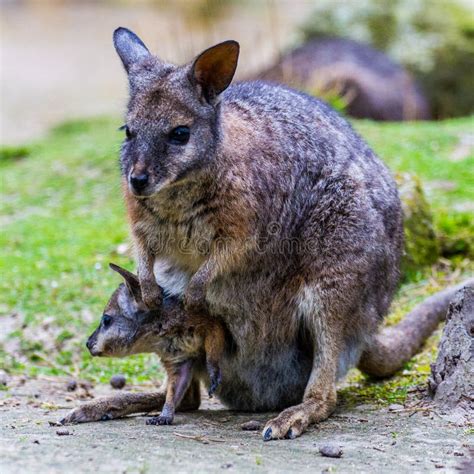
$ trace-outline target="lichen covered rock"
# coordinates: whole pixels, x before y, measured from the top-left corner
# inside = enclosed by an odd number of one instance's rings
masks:
[[[469,420],[474,421],[474,285],[467,285],[457,293],[450,305],[447,316],[447,321],[440,344],[437,360],[431,367],[432,374],[429,381],[429,389],[437,406],[446,411],[461,409]]]
[[[439,256],[439,245],[433,224],[433,220],[429,205],[425,198],[422,186],[420,180],[416,176],[405,173],[399,173],[396,177],[404,215],[405,250],[402,262],[402,273],[405,275],[413,272],[424,266],[434,264],[437,260]]]

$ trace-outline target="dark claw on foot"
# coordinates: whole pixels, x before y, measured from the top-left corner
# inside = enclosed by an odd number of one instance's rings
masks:
[[[109,414],[105,414],[101,417],[101,421],[108,421],[112,419],[112,416]]]
[[[268,441],[272,439],[272,428],[268,428],[265,432],[263,436],[263,439],[264,441]]]
[[[173,417],[167,416],[163,416],[159,415],[161,416],[154,417],[147,420],[146,423],[148,425],[171,425],[173,421]]]
[[[285,436],[286,439],[294,439],[296,438],[295,434],[294,434],[292,429],[291,430],[291,427]]]

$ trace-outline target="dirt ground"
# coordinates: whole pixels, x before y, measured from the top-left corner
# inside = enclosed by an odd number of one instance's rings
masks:
[[[85,389],[80,386],[74,391],[67,391],[67,380],[48,378],[31,380],[20,377],[8,380],[7,390],[0,391],[0,473],[118,472],[124,473],[169,472],[219,472],[225,470],[237,472],[374,472],[379,473],[456,472],[474,470],[471,428],[453,426],[432,412],[405,410],[400,407],[381,408],[363,405],[349,409],[341,407],[331,419],[312,428],[299,439],[263,443],[260,431],[243,431],[240,424],[255,419],[263,424],[272,415],[235,413],[226,410],[216,401],[206,399],[200,411],[177,415],[174,426],[146,426],[144,415],[125,419],[63,427],[51,426],[49,422],[55,422],[84,399],[114,392],[110,387],[100,386]],[[342,447],[342,458],[323,457],[319,452],[320,446],[331,444]]]

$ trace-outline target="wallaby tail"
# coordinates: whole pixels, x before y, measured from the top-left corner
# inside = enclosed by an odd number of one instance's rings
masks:
[[[369,375],[376,377],[387,377],[392,375],[402,367],[404,363],[411,359],[414,355],[418,353],[425,340],[434,332],[440,322],[444,320],[450,303],[456,292],[466,286],[474,286],[474,277],[458,285],[450,287],[433,295],[425,300],[408,313],[401,322],[394,326],[385,328],[375,337],[370,345],[363,353],[358,366],[360,370]]]

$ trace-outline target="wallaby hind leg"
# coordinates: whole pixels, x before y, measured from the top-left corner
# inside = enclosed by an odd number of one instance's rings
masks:
[[[104,397],[91,401],[82,404],[68,413],[60,422],[63,424],[72,424],[88,422],[103,421],[124,417],[128,415],[162,410],[165,401],[167,384],[163,384],[163,389],[158,392],[146,393],[130,393],[126,392],[107,397]],[[178,411],[198,410],[201,401],[200,382],[194,378],[191,384],[178,407]]]
[[[166,367],[168,378],[166,398],[161,414],[159,416],[153,417],[147,420],[146,424],[151,425],[170,425],[173,421],[176,408],[181,402],[184,396],[187,392],[190,386],[192,379],[192,361],[188,361],[177,366],[173,365]]]
[[[332,350],[325,348],[326,353],[324,359],[320,358],[313,367],[309,382],[306,388],[303,402],[295,406],[283,410],[278,416],[267,423],[262,433],[264,441],[268,441],[274,439],[293,439],[301,435],[309,425],[323,420],[329,417],[336,407],[336,366],[337,354],[331,354]],[[323,354],[319,353],[319,358]]]
[[[337,300],[331,297],[330,291],[326,291],[324,297],[328,298],[320,304],[321,312],[314,314],[309,313],[305,315],[308,332],[312,337],[314,347],[319,348],[314,353],[312,370],[306,387],[302,403],[283,410],[278,416],[267,423],[262,433],[264,441],[287,438],[292,439],[301,435],[309,425],[323,420],[329,417],[336,407],[336,383],[337,365],[343,341],[343,329],[341,321],[341,313],[346,308],[333,304]],[[332,307],[326,301],[331,303]]]
[[[165,391],[160,391],[151,393],[122,393],[108,397],[104,397],[84,403],[67,414],[60,422],[63,424],[70,424],[99,421],[104,421],[123,417],[132,414],[141,413],[145,413],[156,410],[161,410],[165,401]]]

